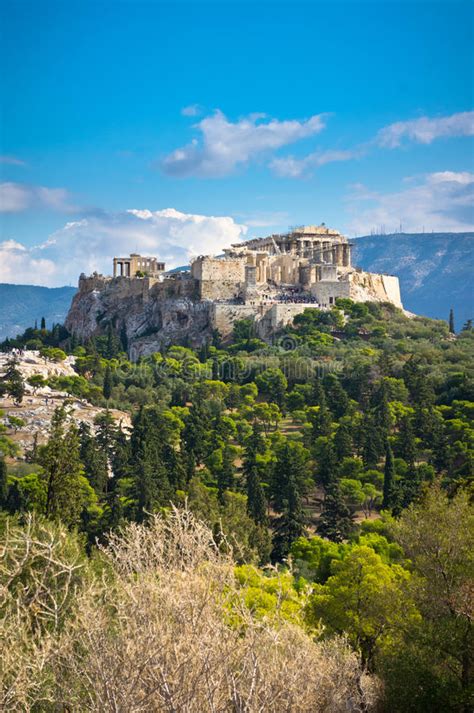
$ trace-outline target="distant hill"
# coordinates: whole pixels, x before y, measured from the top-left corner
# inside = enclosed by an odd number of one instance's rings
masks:
[[[27,285],[17,285],[0,283],[0,340],[22,333],[27,327],[33,326],[36,319],[40,325],[40,320],[44,315],[48,328],[53,323],[63,322],[70,306],[72,298],[77,290],[73,287],[51,288]]]
[[[406,309],[418,314],[448,320],[450,306],[454,309],[456,329],[460,329],[466,320],[474,317],[474,290],[473,286],[474,264],[474,233],[436,233],[414,234],[402,233],[398,234],[366,236],[355,239],[353,263],[368,271],[396,274],[400,280],[402,301]]]

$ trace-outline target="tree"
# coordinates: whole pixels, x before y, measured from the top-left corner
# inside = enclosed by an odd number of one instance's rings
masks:
[[[349,404],[349,399],[337,376],[330,374],[324,378],[324,387],[326,394],[328,404],[331,411],[337,419],[341,418],[347,411]]]
[[[103,388],[103,394],[105,399],[109,400],[111,395],[113,386],[112,373],[111,368],[109,364],[107,365],[104,377]]]
[[[334,437],[334,448],[337,459],[340,463],[345,458],[352,455],[353,449],[352,435],[348,424],[343,421],[340,421]]]
[[[277,449],[276,456],[276,460],[274,464],[270,487],[270,491],[273,504],[276,511],[280,512],[284,511],[290,498],[288,488],[296,488],[300,495],[305,491],[307,476],[306,465],[308,458],[308,452],[298,443],[292,442],[285,440],[281,446]]]
[[[107,492],[108,478],[108,465],[107,450],[102,446],[91,432],[90,426],[86,423],[82,422],[79,428],[80,450],[80,458],[84,468],[84,473],[96,493],[100,496]]]
[[[247,476],[246,480],[247,498],[247,511],[254,521],[256,523],[262,525],[267,522],[267,504],[263,488],[260,480],[260,476],[257,467],[253,466]]]
[[[352,514],[344,502],[344,499],[339,486],[335,483],[327,492],[324,500],[323,509],[317,525],[318,534],[334,542],[341,542],[347,539],[351,533],[354,527]]]
[[[40,329],[42,330],[46,330],[46,321],[44,315],[41,319],[40,325]]]
[[[412,505],[402,513],[399,523],[395,528],[395,535],[409,557],[417,577],[414,589],[416,603],[423,615],[421,627],[412,632],[417,648],[427,653],[432,675],[439,677],[439,669],[444,672],[439,684],[444,687],[449,686],[449,696],[453,707],[448,710],[468,712],[472,701],[474,641],[472,583],[474,579],[474,512],[467,492],[460,491],[450,500],[438,483],[428,489],[423,500]]]
[[[41,447],[39,461],[43,468],[47,489],[45,515],[52,519],[59,519],[70,527],[78,523],[81,511],[85,504],[88,496],[87,483],[83,477],[83,468],[80,458],[80,447],[77,427],[72,423],[68,428],[66,424],[67,414],[65,409],[62,405],[56,409],[52,417],[50,434],[47,444]]]
[[[451,334],[455,334],[454,312],[453,309],[453,308],[450,309],[449,318],[449,331]]]
[[[13,356],[7,361],[5,372],[0,380],[0,394],[5,392],[9,394],[17,405],[22,402],[25,392],[24,380],[20,371],[18,368],[18,360]]]
[[[412,469],[415,465],[417,453],[417,449],[414,431],[412,424],[412,421],[409,415],[404,415],[400,423],[397,444],[398,455],[405,460]]]
[[[37,390],[47,385],[47,382],[41,374],[35,374],[27,379],[27,383],[32,387],[34,395],[37,391]]]
[[[384,509],[389,509],[393,508],[396,502],[395,472],[395,468],[393,454],[390,444],[387,441],[386,448],[386,452],[384,472],[383,497],[382,505]]]
[[[280,409],[283,407],[288,383],[286,378],[282,371],[278,368],[268,368],[255,377],[255,382],[260,393],[265,394],[272,401],[278,405]]]
[[[382,644],[411,619],[416,618],[416,610],[406,593],[407,586],[410,580],[410,573],[398,565],[387,565],[372,548],[364,545],[357,545],[352,548],[344,559],[332,561],[332,574],[324,585],[315,584],[309,606],[312,620],[316,623],[319,619],[324,623],[329,633],[345,634],[360,653],[364,667],[370,671],[374,671],[377,654]]]
[[[317,479],[326,489],[338,480],[338,461],[333,443],[331,439],[321,437],[318,441],[315,449],[317,462]]]
[[[281,561],[288,556],[292,543],[305,534],[305,519],[301,503],[301,498],[296,476],[295,472],[290,472],[287,479],[282,507],[283,512],[275,524],[273,542],[272,560],[275,562]]]
[[[223,502],[223,498],[224,492],[233,488],[234,484],[234,476],[235,472],[234,461],[234,454],[232,448],[226,443],[222,452],[222,464],[217,473],[217,483],[220,502]]]
[[[8,498],[8,491],[9,489],[7,475],[7,466],[4,458],[0,456],[0,508],[5,508],[7,504]]]

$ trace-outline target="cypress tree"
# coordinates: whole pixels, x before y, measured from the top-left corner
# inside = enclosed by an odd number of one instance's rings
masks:
[[[325,394],[322,389],[319,396],[319,411],[311,418],[312,424],[312,432],[313,440],[321,436],[329,436],[331,432],[332,424],[331,414],[327,406]]]
[[[327,438],[320,451],[317,463],[317,473],[319,482],[326,488],[336,481],[338,476],[338,465],[334,446],[331,440]]]
[[[80,459],[84,467],[84,473],[97,494],[101,496],[107,491],[108,479],[108,469],[107,452],[99,445],[88,424],[82,422],[79,428],[80,450]]]
[[[272,500],[275,510],[279,512],[283,512],[289,499],[288,490],[292,481],[299,492],[303,489],[306,475],[306,465],[299,444],[287,442],[278,450],[276,460],[273,468],[273,472],[271,482],[271,492]]]
[[[2,456],[0,459],[0,508],[4,508],[7,506],[8,496],[8,489],[9,491],[7,476],[7,466],[4,458]]]
[[[376,467],[380,459],[382,447],[380,431],[375,421],[375,419],[372,413],[369,412],[365,414],[362,426],[361,438],[362,446],[362,457],[365,468],[369,469]]]
[[[393,453],[390,445],[387,440],[386,448],[386,452],[384,472],[383,493],[383,500],[382,504],[383,508],[390,509],[395,505],[396,496],[395,491],[395,471]]]
[[[267,504],[263,488],[261,484],[259,473],[257,467],[252,467],[250,471],[247,475],[247,510],[249,514],[256,523],[262,525],[267,522]]]
[[[334,449],[338,461],[342,461],[345,457],[349,457],[352,453],[353,449],[352,435],[349,426],[344,422],[340,422],[334,437]]]
[[[400,425],[398,439],[398,455],[405,460],[412,470],[414,468],[417,454],[417,450],[414,432],[411,419],[407,414],[402,419]]]
[[[52,418],[50,435],[47,443],[41,450],[39,462],[43,466],[47,487],[45,515],[50,518],[59,518],[67,525],[74,525],[78,523],[83,504],[83,491],[81,481],[83,469],[80,459],[80,446],[78,430],[74,424],[70,425],[66,430],[66,410],[61,406],[55,410]]]
[[[44,315],[41,319],[40,325],[40,329],[42,330],[46,330],[46,323]]]
[[[112,372],[109,364],[107,364],[103,384],[103,394],[105,399],[109,400],[112,392],[113,383],[112,376]]]
[[[346,392],[342,386],[338,378],[333,373],[324,378],[324,388],[326,393],[328,406],[335,417],[337,419],[341,418],[347,411],[349,404],[349,399]]]
[[[223,503],[223,495],[226,490],[232,490],[234,483],[234,455],[231,448],[227,445],[223,449],[222,465],[219,469],[217,475],[217,481],[219,500]]]
[[[450,309],[449,318],[449,331],[451,334],[455,334],[454,312],[453,309],[453,308]]]
[[[285,497],[283,503],[282,514],[275,524],[275,531],[273,539],[273,543],[272,560],[275,562],[280,561],[287,556],[294,541],[305,534],[305,519],[301,503],[301,498],[297,480],[294,473],[289,473],[285,489]]]

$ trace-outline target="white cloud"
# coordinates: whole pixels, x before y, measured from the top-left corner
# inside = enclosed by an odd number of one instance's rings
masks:
[[[474,231],[474,173],[465,172],[442,171],[404,180],[406,187],[399,191],[385,194],[369,190],[361,185],[354,186],[352,194],[349,198],[349,210],[353,217],[349,223],[349,231],[359,235],[382,230],[387,233],[397,231],[401,222],[404,232],[437,231],[443,232]]]
[[[199,104],[194,104],[182,108],[181,112],[182,116],[193,117],[197,116],[202,113],[202,110]]]
[[[413,120],[396,122],[380,130],[375,139],[375,143],[382,147],[394,148],[399,146],[403,139],[412,140],[419,143],[428,144],[432,143],[436,138],[449,137],[470,136],[474,135],[474,111],[467,111],[444,117],[433,118],[423,117]]]
[[[48,284],[50,279],[53,278],[56,271],[56,267],[53,261],[35,256],[35,251],[28,250],[22,245],[12,240],[8,240],[0,243],[0,282],[20,284]]]
[[[61,212],[70,212],[76,208],[69,203],[70,195],[66,189],[60,188],[50,188],[42,186],[34,186],[12,182],[0,183],[0,212],[21,212],[33,208],[46,208]]]
[[[270,163],[270,168],[278,175],[282,177],[299,178],[304,176],[311,172],[311,170],[318,167],[332,162],[345,161],[357,158],[362,154],[357,150],[327,150],[314,152],[302,158],[296,158],[292,156],[276,158]]]
[[[90,215],[80,220],[68,223],[61,229],[52,234],[44,244],[29,249],[10,240],[0,245],[0,281],[11,282],[31,282],[53,286],[76,282],[80,272],[90,273],[96,270],[110,275],[113,256],[126,255],[133,252],[156,256],[165,261],[169,267],[187,264],[193,255],[219,253],[222,248],[240,240],[246,234],[247,228],[237,223],[230,217],[219,217],[189,214],[170,208],[156,211],[134,209],[118,213]]]
[[[273,119],[266,121],[264,114],[253,114],[234,122],[229,121],[222,112],[216,111],[213,115],[203,119],[194,126],[201,132],[201,141],[194,139],[191,143],[174,151],[164,158],[161,164],[162,170],[167,174],[180,177],[189,176],[217,177],[227,175],[233,171],[238,164],[245,164],[266,153],[318,133],[325,127],[324,115],[315,115],[306,120],[300,121],[295,120],[281,121]]]
[[[8,155],[1,155],[0,158],[0,164],[3,164],[19,166],[25,166],[26,162],[14,156]]]

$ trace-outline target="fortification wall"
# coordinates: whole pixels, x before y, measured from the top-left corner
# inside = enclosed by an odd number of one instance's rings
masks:
[[[238,283],[242,283],[245,279],[245,266],[248,260],[244,257],[228,259],[221,259],[205,256],[207,257],[200,257],[193,261],[191,268],[191,273],[194,278],[203,281],[221,281]]]

